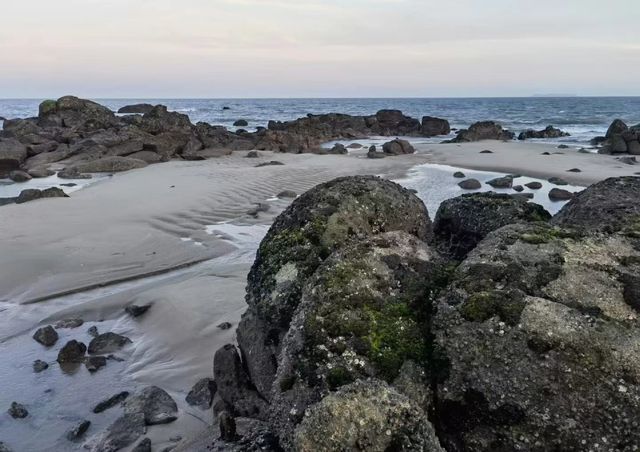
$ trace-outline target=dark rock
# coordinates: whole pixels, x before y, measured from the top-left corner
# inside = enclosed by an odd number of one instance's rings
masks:
[[[444,201],[439,208],[434,221],[434,231],[436,242],[451,256],[456,259],[463,259],[482,240],[491,232],[509,224],[544,221],[549,221],[552,217],[543,207],[536,204],[519,201],[506,194],[488,193],[476,193],[464,195]]]
[[[93,413],[101,413],[112,407],[113,407],[125,401],[129,395],[129,392],[123,391],[97,404],[93,409]]]
[[[59,321],[55,323],[55,328],[60,329],[72,329],[77,328],[83,325],[84,324],[84,320],[79,318],[71,318],[67,319],[64,319]]]
[[[471,178],[463,181],[458,184],[462,189],[469,190],[473,190],[480,189],[483,185],[476,179]]]
[[[363,148],[363,145],[358,143],[352,143],[347,146],[348,149],[359,149]]]
[[[99,334],[97,327],[97,326],[93,325],[95,326],[91,326],[87,331],[88,334],[94,338],[98,336]]]
[[[18,170],[14,170],[9,173],[9,179],[17,183],[26,182],[32,179],[32,176],[31,176],[27,173],[23,171]]]
[[[130,339],[121,335],[112,332],[108,332],[99,335],[90,341],[88,350],[89,354],[103,354],[115,352],[132,343]]]
[[[400,110],[379,110],[375,116],[375,121],[372,125],[372,130],[376,132],[376,134],[385,136],[396,135],[414,135],[420,132],[421,126],[420,122],[416,119],[406,116]]]
[[[232,326],[232,324],[228,322],[224,322],[218,325],[219,330],[220,329],[223,330],[227,330],[231,328]]]
[[[610,178],[592,185],[578,194],[554,216],[552,222],[559,226],[584,228],[591,231],[617,231],[628,229],[631,233],[635,230],[640,230],[636,220],[640,217],[640,205],[638,201],[640,197],[640,178],[631,176]]]
[[[65,96],[56,101],[48,100],[41,103],[39,108],[38,123],[41,127],[65,127],[85,131],[94,131],[117,126],[118,120],[111,110],[94,102],[72,96]]]
[[[86,350],[87,350],[86,345],[83,343],[75,340],[71,340],[60,350],[57,359],[58,363],[80,363],[84,362]]]
[[[232,109],[228,106],[223,106],[222,110],[230,110]]]
[[[421,128],[421,133],[423,136],[430,137],[441,135],[449,135],[451,132],[450,125],[447,120],[428,116],[424,116],[422,119]]]
[[[18,169],[26,159],[28,155],[26,146],[17,140],[9,138],[0,138],[0,175],[9,173],[10,171]]]
[[[152,304],[150,303],[151,304],[141,305],[130,305],[125,308],[125,312],[131,316],[135,318],[143,315],[144,314],[151,308]]]
[[[627,346],[640,338],[638,324],[628,321],[631,309],[622,299],[622,286],[610,278],[623,268],[617,259],[603,261],[602,256],[638,256],[630,239],[620,236],[581,235],[571,230],[537,223],[506,226],[488,235],[456,270],[453,280],[443,296],[439,298],[432,325],[436,348],[443,363],[437,385],[439,398],[435,417],[439,422],[439,437],[446,450],[470,450],[484,452],[499,450],[586,450],[604,441],[627,445],[638,443],[638,430],[625,421],[640,416],[637,379],[640,369],[627,360],[634,352]]]
[[[145,103],[140,103],[142,104],[137,104],[129,105],[122,107],[118,110],[118,113],[123,114],[145,114],[150,112],[154,107],[153,105]]]
[[[48,326],[40,328],[34,333],[33,338],[35,340],[46,347],[50,347],[54,345],[57,341],[59,337],[58,334],[52,326],[48,325]]]
[[[549,193],[549,199],[553,200],[554,201],[564,201],[572,199],[575,195],[574,193],[569,191],[557,188],[552,188]]]
[[[375,380],[359,381],[343,388],[336,393],[327,396],[307,413],[295,432],[293,449],[302,451],[321,450],[421,451],[444,452],[439,443],[435,430],[422,409],[413,401],[385,384]]]
[[[273,359],[279,353],[279,343],[283,334],[282,325],[287,325],[299,302],[302,288],[306,279],[332,251],[353,240],[361,240],[372,235],[395,230],[404,230],[424,240],[432,237],[431,225],[426,208],[420,199],[397,184],[372,176],[343,177],[320,185],[299,197],[277,218],[262,242],[249,276],[247,301],[250,307],[239,325],[238,340],[252,380],[262,395],[267,398],[275,372]],[[272,331],[270,338],[262,336],[262,331]]]
[[[339,143],[336,143],[331,149],[326,152],[329,154],[344,155],[348,154],[348,150],[347,149],[343,144]]]
[[[489,185],[495,188],[512,188],[513,184],[513,177],[511,176],[503,176],[505,177],[501,177],[490,180],[486,182]]]
[[[76,441],[83,437],[88,430],[92,421],[84,420],[74,427],[67,432],[65,436],[70,441]]]
[[[12,401],[10,408],[8,409],[8,413],[12,418],[17,419],[22,419],[26,418],[29,414],[28,410],[26,409],[24,405],[21,404],[14,401],[13,403]]]
[[[484,150],[480,151],[480,154],[493,154],[493,151],[489,150]]]
[[[608,139],[621,134],[628,130],[628,126],[620,119],[615,119],[609,127],[604,138]]]
[[[630,165],[634,165],[638,163],[636,157],[621,157],[621,158],[616,159],[622,163]]]
[[[145,425],[153,425],[171,423],[177,419],[178,410],[175,402],[167,392],[156,386],[149,386],[128,398],[125,403],[125,414],[143,414]]]
[[[238,440],[238,435],[237,435],[235,419],[230,413],[226,412],[222,412],[219,417],[219,421],[220,439],[226,442],[234,442]]]
[[[564,144],[559,145],[557,148],[560,149],[569,149],[569,146]]]
[[[383,150],[385,154],[390,155],[400,155],[411,154],[415,153],[415,149],[413,147],[407,140],[396,139],[383,145]]]
[[[107,359],[103,356],[89,356],[85,361],[85,366],[89,372],[93,373],[97,372],[100,368],[105,367],[107,363]]]
[[[13,452],[13,450],[5,443],[1,441],[0,442],[0,452]]]
[[[150,439],[146,437],[145,437],[133,448],[131,452],[152,452],[152,444]]]
[[[531,199],[535,199],[533,198],[535,197],[533,193],[515,193],[507,195],[516,200],[517,200],[526,202]]]
[[[20,204],[32,201],[39,199],[49,198],[64,197],[70,197],[66,195],[62,189],[56,187],[52,187],[44,190],[34,189],[30,189],[22,190],[20,194],[16,200],[16,204]]]
[[[255,151],[249,151],[245,157],[248,158],[258,158],[260,157],[259,152],[254,150]]]
[[[552,153],[548,152],[544,151],[546,152],[541,153],[541,155],[548,156],[552,155],[550,154]]]
[[[249,125],[249,123],[245,120],[242,119],[240,120],[235,121],[233,125],[237,127],[245,127]]]
[[[516,185],[512,187],[513,190],[517,192],[522,192],[524,191],[524,187],[521,185]]]
[[[214,358],[214,378],[217,388],[217,392],[222,400],[230,407],[236,415],[247,417],[258,417],[267,412],[267,406],[265,402],[254,389],[249,377],[246,373],[240,360],[240,357],[235,346],[231,344],[228,344],[216,351]]]
[[[535,139],[548,139],[564,137],[570,136],[570,134],[554,127],[550,125],[544,129],[539,131],[537,131],[530,129],[523,132],[518,136],[518,140]],[[561,145],[561,146],[569,147],[565,145]]]
[[[203,378],[196,383],[187,395],[185,400],[189,405],[198,407],[204,410],[211,408],[212,402],[217,389],[215,381],[209,378]]]
[[[369,149],[367,154],[367,158],[374,159],[386,158],[386,154],[382,152],[377,152],[375,146],[371,146]]]
[[[134,159],[127,157],[119,157],[115,156],[113,157],[108,157],[85,163],[81,163],[74,166],[70,169],[75,170],[81,173],[113,172],[120,172],[140,168],[147,166],[147,163],[141,160]]]
[[[526,187],[535,190],[537,190],[542,188],[542,183],[535,181],[525,184]]]
[[[579,173],[582,172],[579,168],[574,168],[567,170],[567,172]]]
[[[558,177],[552,177],[548,179],[548,182],[555,185],[563,186],[568,185],[568,182]]]
[[[161,162],[165,160],[163,157],[155,152],[148,150],[142,150],[128,155],[127,157],[131,159],[142,161],[148,164],[152,164]]]
[[[620,154],[628,152],[628,147],[626,142],[623,137],[619,135],[616,135],[608,139],[608,143],[606,146],[607,153],[614,154]]]
[[[268,166],[279,166],[284,165],[284,163],[277,161],[268,161],[270,162],[261,163],[255,166],[256,168]]]
[[[88,174],[81,174],[78,168],[65,168],[58,172],[57,176],[62,179],[90,179],[92,176]]]
[[[297,197],[297,193],[293,191],[289,190],[286,190],[281,192],[276,196],[279,198],[285,198],[294,199]]]
[[[41,360],[35,360],[33,364],[33,369],[35,373],[39,373],[44,371],[44,370],[48,369],[49,365],[45,362]]]
[[[133,444],[138,438],[146,433],[145,418],[144,414],[140,413],[126,413],[117,419],[107,430],[103,435],[98,443],[93,449],[101,452],[114,452]]]
[[[455,178],[464,178],[467,176],[462,172],[458,171],[453,174],[454,179]]]
[[[502,126],[493,121],[484,121],[475,123],[467,129],[460,130],[455,138],[449,142],[455,143],[480,141],[483,140],[500,140],[507,141],[511,140],[515,137],[514,133],[502,128]]]
[[[188,133],[192,126],[188,116],[177,112],[169,112],[166,106],[161,105],[153,106],[153,109],[143,115],[139,127],[142,130],[153,135],[159,135],[166,132],[174,133],[177,132],[183,132]]]
[[[377,149],[375,145],[371,145],[368,149],[368,152],[377,152]]]

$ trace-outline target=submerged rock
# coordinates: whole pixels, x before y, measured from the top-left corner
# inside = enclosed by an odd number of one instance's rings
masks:
[[[67,432],[65,436],[70,441],[75,441],[81,439],[88,430],[92,421],[84,420],[74,427]]]
[[[117,419],[107,430],[102,436],[100,440],[91,450],[94,452],[114,452],[131,445],[141,436],[146,433],[145,418],[143,413],[126,413]]]
[[[90,341],[88,350],[89,354],[103,354],[115,352],[132,343],[132,341],[128,338],[113,332],[108,332],[106,333],[100,334]]]
[[[125,308],[125,312],[131,316],[135,318],[142,316],[144,314],[151,308],[152,304],[147,304],[145,305],[130,305],[126,307]]]
[[[79,318],[71,318],[67,319],[64,319],[57,322],[56,321],[55,327],[58,329],[72,329],[77,328],[83,325],[84,324],[84,320]]]
[[[106,358],[102,356],[89,356],[85,361],[85,366],[89,372],[93,373],[106,366],[107,362]]]
[[[49,368],[49,364],[48,363],[41,360],[35,360],[33,364],[33,369],[35,373],[39,373]]]
[[[33,334],[33,339],[39,343],[47,347],[53,346],[57,341],[59,337],[58,334],[52,326],[48,324],[48,326],[40,328]]]
[[[29,413],[25,406],[19,403],[14,401],[13,403],[12,401],[10,408],[8,409],[8,413],[12,418],[17,419],[22,419],[26,418],[29,414]]]
[[[142,414],[146,425],[153,425],[171,423],[177,419],[178,410],[175,402],[167,392],[160,388],[155,386],[150,386],[128,398],[125,404],[125,414],[133,415],[134,414]]]
[[[529,222],[549,221],[552,217],[543,207],[533,203],[523,202],[513,198],[509,194],[486,193],[466,194],[443,202],[437,212],[434,223],[434,232],[436,241],[448,254],[457,259],[463,258],[483,239],[491,232],[509,224]]]
[[[129,392],[123,391],[97,404],[93,409],[93,413],[100,413],[104,411],[125,401],[129,395]]]
[[[489,185],[495,188],[512,188],[513,184],[513,179],[515,179],[511,176],[503,176],[505,177],[500,177],[493,179],[490,180],[486,182]]]

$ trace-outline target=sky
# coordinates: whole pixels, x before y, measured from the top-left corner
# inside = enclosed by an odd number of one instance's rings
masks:
[[[588,95],[640,95],[640,0],[208,0],[19,0],[3,2],[0,12],[0,98],[53,98],[68,94],[94,98],[130,98],[345,97],[448,97],[521,96],[555,94]]]

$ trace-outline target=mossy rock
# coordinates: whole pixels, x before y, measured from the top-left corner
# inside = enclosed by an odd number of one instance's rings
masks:
[[[54,100],[44,100],[39,106],[39,116],[42,117],[52,113],[55,113],[57,109],[57,102]]]

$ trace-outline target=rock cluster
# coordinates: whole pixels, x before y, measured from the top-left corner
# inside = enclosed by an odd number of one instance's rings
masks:
[[[458,131],[457,136],[448,142],[454,143],[471,142],[486,140],[496,140],[509,141],[514,139],[515,135],[514,133],[504,129],[501,125],[493,121],[483,121],[472,124],[469,128]]]
[[[630,127],[621,119],[617,119],[612,122],[607,131],[605,137],[597,137],[592,140],[592,144],[601,145],[598,153],[609,154],[621,154],[628,153],[634,155],[640,155],[640,124]]]
[[[531,129],[521,132],[518,136],[518,140],[535,139],[549,139],[565,137],[570,136],[570,134],[550,125],[544,129],[538,131]]]
[[[353,450],[480,451],[509,450],[633,450],[640,440],[640,368],[637,363],[640,328],[638,324],[640,281],[640,187],[634,178],[609,179],[580,193],[553,219],[541,208],[504,195],[470,194],[445,203],[436,216],[434,236],[426,208],[412,193],[392,183],[371,177],[352,177],[326,183],[297,198],[276,221],[262,243],[247,283],[248,308],[237,330],[240,353],[233,344],[216,351],[213,373],[222,402],[224,436],[211,445],[212,449],[310,451]],[[252,417],[254,428],[236,433],[234,417]]]

